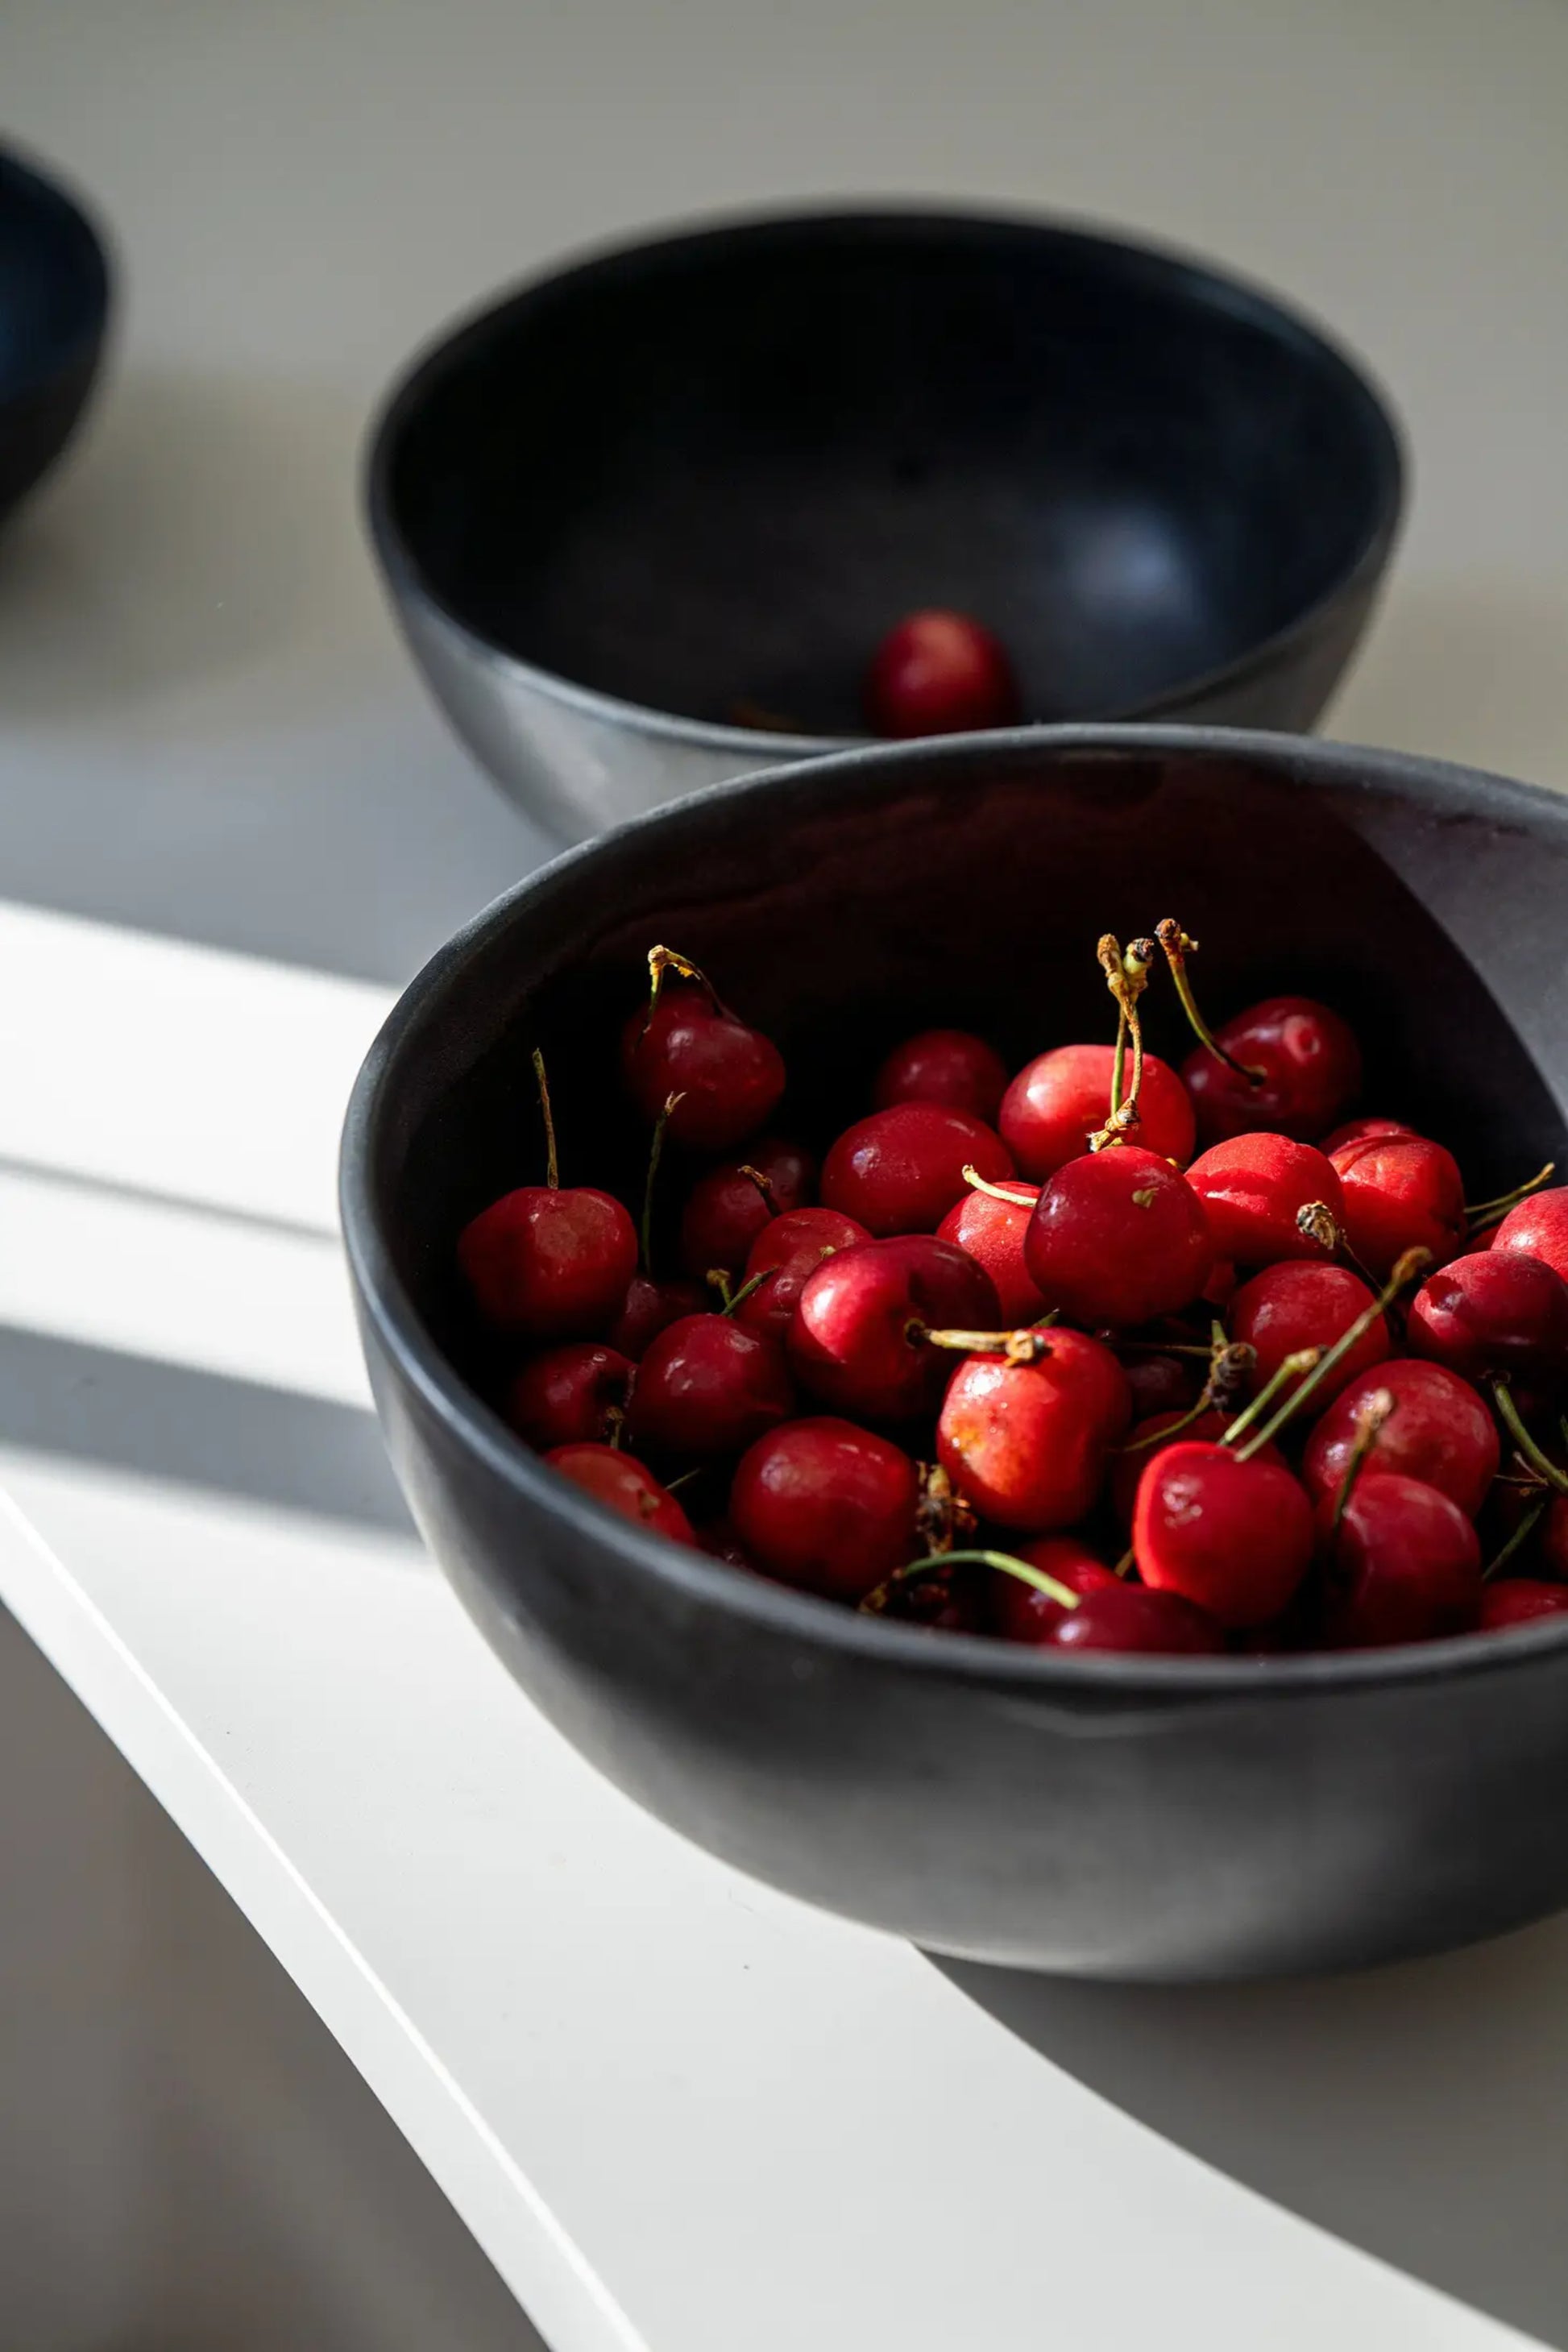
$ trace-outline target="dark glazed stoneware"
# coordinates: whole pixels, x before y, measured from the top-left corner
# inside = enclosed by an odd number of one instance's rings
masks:
[[[1568,805],[1546,793],[1410,757],[1220,730],[1108,729],[974,738],[842,756],[714,790],[565,856],[501,900],[435,959],[403,997],[367,1062],[348,1116],[342,1213],[375,1395],[395,1464],[431,1548],[510,1669],[570,1739],[646,1806],[731,1862],[802,1895],[950,1953],[1089,1975],[1181,1979],[1321,1969],[1436,1949],[1524,1922],[1568,1900],[1568,1631],[1559,1620],[1515,1633],[1357,1655],[1208,1660],[1066,1656],[867,1621],[640,1534],[563,1484],[510,1435],[450,1360],[479,1365],[452,1278],[454,1235],[479,1204],[533,1171],[527,1049],[550,1055],[567,1181],[629,1180],[643,1149],[616,1099],[612,1043],[650,940],[678,942],[784,1045],[795,1080],[789,1115],[807,1130],[847,1107],[889,1038],[934,1014],[984,1024],[1010,1056],[1105,1024],[1093,937],[1175,913],[1203,941],[1205,997],[1221,1010],[1282,984],[1317,989],[1352,1014],[1370,1051],[1369,1102],[1431,1120],[1485,1192],[1563,1152],[1568,1061]]]
[[[78,424],[99,369],[109,312],[110,276],[105,248],[78,204],[43,174],[0,152],[0,523],[53,465]]]
[[[1167,716],[1300,729],[1312,725],[1360,637],[1394,539],[1402,489],[1398,442],[1380,399],[1342,353],[1261,293],[1164,252],[1038,222],[907,212],[750,221],[615,250],[526,288],[436,345],[395,392],[374,437],[367,488],[374,541],[416,657],[460,733],[506,789],[558,832],[576,835],[770,760],[816,752],[862,732],[858,682],[877,641],[911,606],[954,604],[993,625],[1013,650],[1032,720]],[[795,730],[769,740],[733,723],[742,698],[783,716]]]

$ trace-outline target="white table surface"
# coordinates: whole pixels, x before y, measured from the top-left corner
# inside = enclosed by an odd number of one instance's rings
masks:
[[[0,1594],[95,1712],[321,2011],[558,2352],[897,2352],[1257,2351],[1478,2352],[1527,2336],[1568,2345],[1568,1926],[1446,1961],[1334,1985],[1181,1994],[1074,1987],[950,1968],[759,1890],[655,1827],[582,1766],[509,1685],[409,1534],[369,1420],[332,1225],[332,1156],[344,1090],[392,990],[456,922],[542,854],[423,702],[382,608],[357,525],[355,452],[370,403],[405,351],[447,315],[535,259],[629,225],[760,198],[919,193],[1057,205],[1189,242],[1288,289],[1363,349],[1398,396],[1414,444],[1416,501],[1392,595],[1334,727],[1568,784],[1567,13],[1557,0],[927,1],[587,0],[190,6],[11,1],[0,16],[0,126],[75,173],[115,225],[126,285],[114,378],[82,457],[0,546]]]

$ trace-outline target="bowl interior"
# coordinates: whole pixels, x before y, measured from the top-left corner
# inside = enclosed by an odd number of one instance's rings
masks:
[[[1203,943],[1194,973],[1215,1018],[1275,990],[1318,993],[1352,1019],[1367,1054],[1366,1107],[1406,1117],[1451,1143],[1475,1197],[1487,1197],[1568,1150],[1560,1102],[1568,1068],[1540,1067],[1491,984],[1401,869],[1429,868],[1435,843],[1462,885],[1483,848],[1518,862],[1518,877],[1489,883],[1489,919],[1506,956],[1517,943],[1528,988],[1536,924],[1549,936],[1563,879],[1564,841],[1489,824],[1483,811],[1447,817],[1397,789],[1368,793],[1349,754],[1283,743],[1269,754],[1181,747],[1127,730],[1118,749],[999,741],[817,764],[768,784],[710,793],[563,861],[455,950],[420,995],[383,1084],[373,1152],[377,1222],[426,1330],[481,1394],[505,1368],[468,1320],[454,1278],[453,1241],[463,1222],[506,1188],[542,1178],[542,1150],[528,1058],[536,1043],[547,1055],[565,1177],[639,1199],[647,1138],[620,1100],[615,1055],[620,1024],[642,998],[647,947],[659,940],[698,959],[728,999],[777,1036],[790,1063],[790,1094],[774,1124],[819,1146],[867,1105],[870,1073],[890,1042],[928,1021],[971,1024],[994,1039],[1012,1067],[1049,1045],[1112,1034],[1094,942],[1103,928],[1129,938],[1172,913]],[[1190,1045],[1169,990],[1155,983],[1147,1001],[1150,1046],[1179,1062]],[[682,1171],[674,1154],[661,1192],[668,1211],[682,1198]]]
[[[427,363],[396,408],[383,475],[388,518],[406,556],[435,599],[484,640],[589,688],[699,720],[731,723],[751,703],[806,733],[860,732],[859,677],[879,637],[913,606],[955,604],[997,627],[1014,653],[1030,717],[1058,719],[1131,709],[1244,656],[1321,603],[1393,526],[1398,457],[1385,416],[1359,376],[1311,332],[1258,296],[1181,262],[1109,240],[1024,224],[899,215],[755,224],[662,241],[565,272],[489,314]]]
[[[0,404],[33,393],[75,365],[94,347],[103,327],[108,298],[108,274],[102,249],[87,219],[66,195],[37,173],[11,159],[0,155]]]

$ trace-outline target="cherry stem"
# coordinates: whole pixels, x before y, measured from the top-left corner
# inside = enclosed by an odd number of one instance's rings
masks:
[[[549,1190],[560,1189],[560,1177],[556,1138],[544,1060],[542,1051],[537,1047],[532,1051],[531,1061],[537,1087],[540,1108],[545,1131],[547,1165],[546,1182]]]
[[[963,1549],[936,1553],[899,1569],[858,1603],[861,1612],[880,1613],[892,1589],[961,1563],[980,1564],[1005,1573],[1025,1583],[1061,1607],[1070,1610],[1078,1608],[1079,1596],[1064,1584],[1012,1554],[985,1549]]]
[[[1134,1547],[1130,1546],[1113,1566],[1112,1572],[1120,1579],[1125,1580],[1132,1572],[1136,1564],[1136,1554]]]
[[[1551,1500],[1550,1495],[1543,1493],[1536,1503],[1523,1514],[1518,1525],[1482,1572],[1483,1583],[1490,1580],[1498,1572],[1527,1542],[1533,1533]]]
[[[644,1190],[639,1234],[642,1266],[645,1276],[652,1279],[651,1234],[656,1180],[660,1162],[667,1128],[673,1111],[685,1096],[680,1092],[673,1092],[667,1096],[654,1124]]]
[[[708,1279],[710,1284],[722,1286],[723,1305],[721,1311],[725,1317],[732,1317],[738,1309],[760,1286],[773,1268],[764,1267],[731,1294],[728,1287],[728,1280],[721,1268],[709,1271]]]
[[[973,1190],[1010,1205],[1026,1207],[1033,1207],[1033,1195],[1008,1192],[1003,1187],[984,1179],[972,1164],[965,1164],[961,1172],[965,1182]]]
[[[1251,1439],[1237,1458],[1248,1461],[1269,1443],[1373,1326],[1402,1290],[1433,1264],[1432,1253],[1421,1246],[1405,1251],[1397,1261],[1389,1278],[1370,1306],[1351,1324],[1331,1347],[1321,1352],[1314,1369],[1308,1371],[1273,1416]]]
[[[1298,1232],[1331,1255],[1345,1242],[1343,1233],[1325,1202],[1315,1201],[1305,1203],[1297,1213],[1295,1222]]]
[[[1114,935],[1106,933],[1098,943],[1097,954],[1119,1011],[1117,1048],[1113,1066],[1109,1114],[1106,1125],[1088,1140],[1092,1152],[1121,1141],[1140,1122],[1140,1101],[1144,1056],[1138,1000],[1145,989],[1155,951],[1153,942],[1146,938],[1133,940],[1124,953]],[[1131,1039],[1131,1076],[1125,1099],[1121,1098],[1127,1040]]]
[[[750,1181],[760,1193],[771,1217],[776,1216],[779,1213],[772,1180],[766,1173],[749,1163],[740,1163],[739,1173]]]
[[[1215,1059],[1255,1087],[1264,1083],[1267,1072],[1243,1065],[1221,1045],[1205,1020],[1197,1005],[1186,969],[1185,957],[1197,952],[1199,943],[1184,933],[1173,919],[1165,919],[1156,926],[1155,937],[1163,952],[1183,1009],[1197,1040]]]
[[[1325,1351],[1320,1348],[1310,1348],[1287,1355],[1253,1400],[1231,1423],[1220,1443],[1227,1447],[1254,1426],[1289,1381],[1300,1380],[1321,1366]],[[1247,1459],[1253,1449],[1249,1447],[1237,1459]]]
[[[1197,1400],[1178,1420],[1122,1445],[1118,1451],[1123,1455],[1140,1453],[1155,1444],[1167,1444],[1208,1412],[1220,1408],[1221,1400],[1256,1364],[1256,1350],[1249,1343],[1227,1341],[1216,1325],[1217,1337],[1210,1353],[1210,1370]]]
[[[911,1341],[924,1340],[930,1344],[967,1354],[1003,1357],[1010,1365],[1031,1366],[1052,1353],[1049,1339],[1037,1328],[994,1332],[956,1328],[932,1330],[914,1320],[907,1328]]]
[[[930,1554],[949,1554],[952,1549],[956,1532],[973,1533],[976,1517],[969,1505],[954,1487],[950,1475],[940,1463],[921,1464],[921,1493],[916,1513],[916,1530],[927,1542]]]
[[[696,1465],[675,1477],[665,1482],[665,1491],[668,1494],[675,1494],[696,1480],[700,1476],[702,1465]]]
[[[1391,1391],[1380,1390],[1368,1399],[1357,1417],[1355,1438],[1336,1497],[1331,1522],[1331,1530],[1337,1534],[1352,1492],[1382,1428],[1396,1408],[1396,1400]]]
[[[649,996],[641,1037],[646,1038],[652,1022],[667,971],[672,971],[703,988],[714,1013],[723,1010],[710,982],[700,969],[677,951],[661,945],[657,945],[648,950]]]
[[[626,1417],[624,1409],[618,1406],[611,1406],[606,1411],[605,1418],[607,1433],[607,1443],[612,1450],[619,1451],[625,1435]]]
[[[1559,1493],[1568,1493],[1568,1474],[1552,1461],[1531,1434],[1519,1413],[1506,1377],[1499,1375],[1489,1384],[1494,1404],[1523,1459]]]
[[[1544,1185],[1555,1172],[1555,1162],[1550,1160],[1537,1174],[1510,1192],[1479,1203],[1465,1203],[1465,1213],[1472,1233],[1478,1232],[1497,1222],[1513,1207]]]

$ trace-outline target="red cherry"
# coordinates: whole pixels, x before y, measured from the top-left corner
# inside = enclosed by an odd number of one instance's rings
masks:
[[[1046,1302],[1073,1320],[1094,1328],[1135,1326],[1180,1310],[1197,1297],[1212,1267],[1214,1250],[1204,1207],[1184,1176],[1158,1155],[1136,1146],[1116,1145],[1070,1161],[1047,1181],[1033,1213],[1024,1248],[1028,1269]]]
[[[1217,1410],[1207,1411],[1188,1423],[1184,1412],[1167,1411],[1135,1422],[1126,1443],[1114,1456],[1108,1496],[1115,1517],[1121,1525],[1131,1531],[1138,1490],[1144,1470],[1156,1456],[1178,1444],[1192,1440],[1218,1443],[1224,1436],[1229,1423]],[[1284,1457],[1277,1445],[1271,1443],[1261,1448],[1258,1458],[1285,1467]]]
[[[1196,1399],[1201,1382],[1193,1362],[1173,1355],[1138,1354],[1123,1363],[1123,1370],[1131,1397],[1134,1422],[1148,1420],[1151,1416],[1184,1412]]]
[[[625,1206],[605,1192],[582,1187],[525,1186],[508,1193],[471,1221],[459,1236],[457,1255],[480,1315],[499,1328],[534,1339],[586,1338],[602,1334],[618,1314],[637,1263],[637,1236]]]
[[[803,1386],[826,1404],[874,1422],[899,1422],[936,1408],[954,1360],[923,1338],[928,1328],[994,1328],[998,1319],[995,1294],[988,1276],[965,1253],[932,1236],[910,1235],[866,1243],[834,1254],[811,1274],[803,1286],[789,1333],[789,1358]]]
[[[679,1318],[704,1311],[710,1303],[707,1291],[683,1279],[655,1282],[640,1273],[633,1276],[618,1315],[606,1334],[607,1344],[634,1360],[639,1360],[658,1333]]]
[[[1318,1526],[1332,1590],[1325,1613],[1325,1635],[1332,1647],[1379,1647],[1461,1633],[1476,1624],[1481,1598],[1481,1554],[1475,1528],[1448,1496],[1411,1477],[1388,1473],[1357,1481],[1334,1529],[1335,1497],[1325,1496],[1318,1507]]]
[[[1522,1577],[1500,1579],[1482,1587],[1479,1623],[1480,1631],[1495,1631],[1568,1611],[1568,1586]]]
[[[831,1209],[809,1207],[784,1212],[760,1231],[746,1259],[742,1287],[763,1276],[735,1307],[735,1318],[753,1329],[772,1331],[781,1337],[786,1334],[805,1282],[829,1255],[872,1238],[857,1221]]]
[[[668,1118],[668,1139],[695,1150],[724,1151],[757,1132],[770,1118],[784,1093],[786,1074],[783,1059],[773,1043],[722,1008],[700,982],[667,980],[650,1015],[645,1004],[633,1013],[622,1032],[622,1072],[631,1096],[650,1123],[658,1118],[672,1093],[682,1097]]]
[[[1520,1202],[1505,1215],[1490,1238],[1491,1250],[1520,1254],[1538,1259],[1568,1280],[1568,1188],[1560,1187],[1542,1192]]]
[[[1116,1589],[1098,1588],[1087,1594],[1073,1612],[1063,1612],[1049,1638],[1051,1647],[1158,1654],[1217,1654],[1226,1647],[1220,1627],[1211,1616],[1174,1593],[1113,1580]]]
[[[628,1357],[600,1342],[568,1342],[539,1355],[524,1365],[509,1384],[502,1405],[503,1417],[515,1433],[540,1452],[573,1442],[607,1442],[626,1405],[637,1370]]]
[[[1258,1083],[1240,1076],[1200,1046],[1184,1064],[1183,1074],[1194,1103],[1200,1134],[1211,1140],[1258,1130],[1276,1131],[1301,1140],[1313,1140],[1335,1126],[1362,1086],[1361,1052],[1350,1026],[1331,1009],[1305,997],[1283,996],[1266,1000],[1234,1017],[1215,1033],[1217,1043],[1247,1070],[1261,1072]]]
[[[937,1424],[938,1456],[956,1487],[982,1516],[1004,1527],[1047,1532],[1069,1527],[1085,1516],[1102,1484],[1109,1447],[1125,1428],[1131,1409],[1124,1378],[1110,1350],[1080,1333],[1061,1328],[1048,1333],[1049,1352],[1029,1365],[976,1354],[963,1360],[949,1383]]]
[[[774,1338],[746,1328],[722,1314],[699,1314],[673,1322],[652,1341],[639,1366],[632,1401],[629,1428],[634,1445],[659,1454],[700,1461],[741,1451],[795,1411],[795,1393],[782,1346]]]
[[[1343,1202],[1339,1176],[1323,1154],[1282,1134],[1249,1131],[1216,1144],[1201,1154],[1187,1170],[1187,1181],[1205,1204],[1216,1255],[1255,1268],[1288,1259],[1325,1260],[1332,1255],[1332,1241],[1299,1222],[1301,1213],[1319,1203],[1336,1225],[1342,1222]]]
[[[1329,1158],[1347,1145],[1369,1139],[1415,1135],[1419,1131],[1404,1122],[1384,1117],[1367,1117],[1349,1121],[1333,1129],[1322,1141],[1320,1147]]]
[[[862,693],[867,719],[876,733],[891,738],[909,738],[999,727],[1016,722],[1021,708],[1017,686],[1007,654],[997,638],[981,624],[961,612],[933,608],[912,613],[898,623],[879,643],[866,676]]]
[[[1438,1265],[1451,1257],[1464,1244],[1467,1227],[1462,1180],[1457,1161],[1442,1146],[1418,1135],[1407,1133],[1365,1137],[1340,1146],[1331,1158],[1342,1187],[1343,1226],[1351,1253],[1380,1281],[1387,1277],[1400,1255],[1410,1247],[1425,1247]]]
[[[1216,1443],[1186,1441],[1158,1453],[1141,1477],[1133,1518],[1133,1546],[1139,1569],[1146,1585],[1182,1595],[1228,1626],[1247,1627],[1267,1622],[1281,1614],[1310,1566],[1314,1543],[1312,1507],[1303,1489],[1280,1464],[1260,1455],[1247,1461]]]
[[[1089,1139],[1106,1125],[1115,1048],[1103,1045],[1064,1045],[1038,1056],[1017,1073],[1004,1096],[997,1121],[1002,1137],[1023,1176],[1041,1182],[1088,1150]],[[1192,1102],[1177,1073],[1156,1056],[1145,1055],[1139,1100],[1140,1121],[1133,1131],[1138,1146],[1185,1165],[1194,1151],[1195,1130]]]
[[[822,1203],[857,1219],[877,1238],[912,1234],[933,1234],[944,1215],[969,1190],[963,1171],[966,1164],[993,1182],[1013,1175],[1011,1158],[994,1130],[967,1114],[928,1102],[908,1102],[878,1111],[847,1129],[829,1149],[821,1175]]]
[[[686,1273],[700,1283],[715,1268],[735,1276],[745,1264],[752,1243],[776,1214],[804,1207],[812,1198],[816,1178],[816,1160],[798,1144],[770,1137],[749,1149],[742,1160],[710,1170],[696,1182],[684,1208],[680,1230],[680,1256]],[[767,1181],[759,1186],[756,1174]]]
[[[730,1519],[745,1549],[767,1573],[790,1584],[843,1601],[857,1601],[913,1555],[920,1483],[916,1463],[897,1445],[843,1419],[826,1416],[798,1420],[759,1439],[744,1454],[735,1472],[730,1500]]]
[[[1004,1201],[994,1192],[973,1189],[947,1213],[938,1228],[938,1237],[965,1250],[991,1276],[998,1299],[1001,1323],[1005,1327],[1021,1326],[1039,1319],[1046,1305],[1025,1263],[1024,1244],[1039,1186],[1013,1181],[1005,1187],[1010,1197]]]
[[[649,1531],[689,1545],[696,1539],[681,1505],[640,1461],[605,1444],[570,1444],[552,1449],[542,1457],[548,1465],[599,1503]]]
[[[1234,1262],[1230,1259],[1217,1258],[1199,1296],[1200,1303],[1212,1307],[1221,1316],[1227,1311],[1240,1285],[1241,1277]]]
[[[993,1047],[977,1036],[957,1029],[932,1029],[908,1038],[885,1058],[874,1082],[872,1099],[877,1109],[909,1101],[928,1101],[956,1109],[994,1126],[1007,1081],[1006,1068]]]
[[[1400,1357],[1349,1381],[1314,1426],[1301,1461],[1301,1478],[1314,1500],[1337,1497],[1355,1448],[1363,1415],[1380,1391],[1394,1399],[1394,1410],[1373,1437],[1360,1474],[1361,1481],[1393,1472],[1431,1486],[1447,1495],[1466,1516],[1476,1517],[1500,1467],[1500,1447],[1493,1418],[1475,1389],[1441,1365]]]
[[[1048,1641],[1060,1620],[1068,1613],[1062,1604],[1014,1575],[993,1570],[990,1579],[989,1593],[997,1633],[1009,1641],[1037,1646]],[[1068,1534],[1042,1537],[1017,1543],[1014,1555],[1038,1569],[1072,1591],[1081,1593],[1119,1585],[1114,1570],[1101,1562],[1079,1536]]]
[[[1546,1263],[1521,1253],[1493,1249],[1459,1256],[1428,1277],[1410,1305],[1407,1341],[1412,1354],[1441,1363],[1468,1380],[1478,1381],[1489,1373],[1515,1374],[1522,1380],[1553,1382],[1568,1371],[1568,1284]]]
[[[1262,1388],[1290,1355],[1312,1348],[1330,1349],[1375,1301],[1373,1292],[1356,1276],[1339,1266],[1286,1261],[1268,1265],[1245,1284],[1236,1296],[1230,1318],[1231,1339],[1249,1345],[1256,1350],[1253,1389]],[[1313,1397],[1324,1403],[1357,1376],[1390,1355],[1387,1320],[1380,1317],[1314,1388]],[[1280,1392],[1280,1402],[1293,1391],[1288,1387]]]

